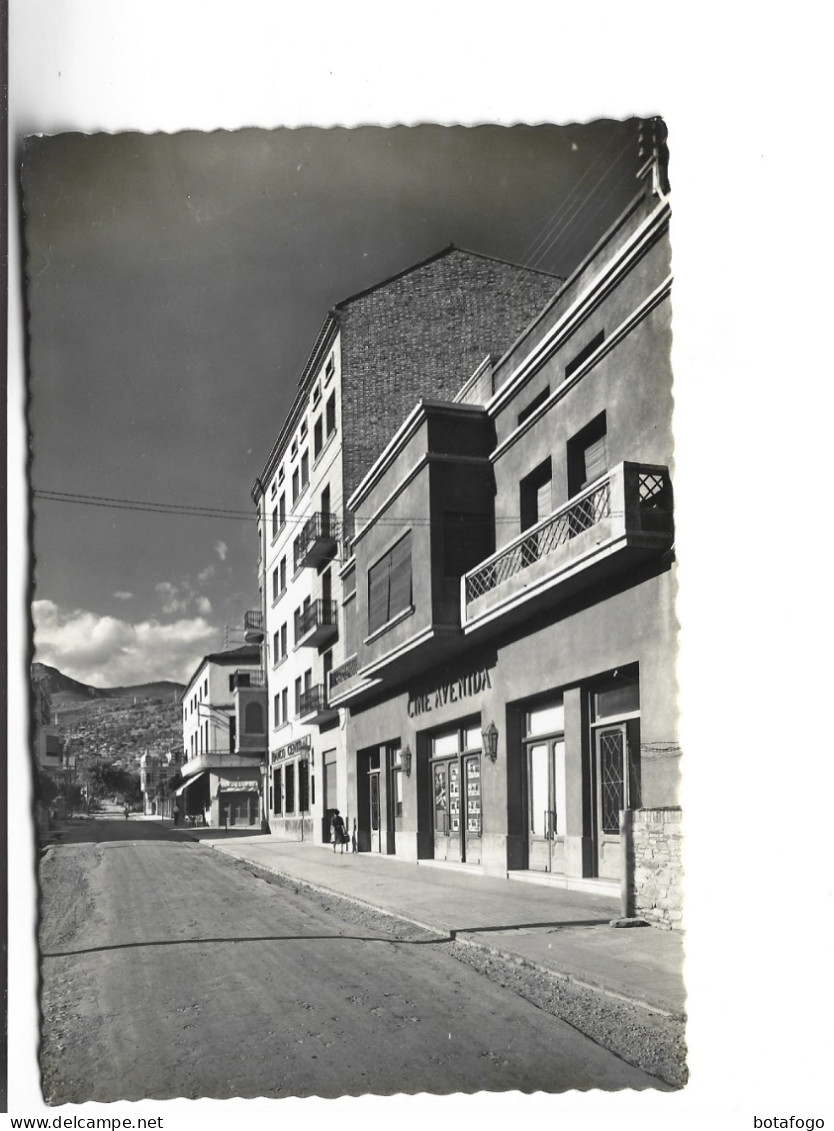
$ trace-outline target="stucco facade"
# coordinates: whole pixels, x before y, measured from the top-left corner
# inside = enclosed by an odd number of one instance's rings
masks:
[[[171,808],[177,806],[182,819],[218,826],[252,826],[261,824],[262,768],[266,752],[266,711],[264,681],[259,647],[248,645],[205,656],[197,667],[182,697],[183,719],[183,760],[171,792]]]

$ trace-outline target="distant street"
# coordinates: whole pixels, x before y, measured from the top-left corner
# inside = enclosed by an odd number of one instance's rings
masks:
[[[659,1081],[624,1063],[560,1021],[446,955],[430,937],[414,927],[370,913],[360,926],[327,910],[327,903],[263,881],[244,867],[157,822],[109,817],[67,826],[60,843],[46,850],[42,862],[43,1077],[46,1100],[52,1104],[139,1099],[322,1096],[427,1092],[655,1088]]]

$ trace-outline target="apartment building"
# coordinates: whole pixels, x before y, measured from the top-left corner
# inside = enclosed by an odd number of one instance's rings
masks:
[[[247,617],[248,640],[261,642],[268,695],[268,763],[263,804],[272,834],[317,844],[329,839],[329,812],[338,807],[350,828],[356,814],[349,800],[344,715],[329,699],[330,673],[352,658],[344,643],[355,635],[349,623],[355,606],[343,593],[343,565],[351,555],[353,517],[345,503],[420,396],[452,396],[485,355],[500,357],[562,283],[556,277],[451,247],[426,260],[341,302],[328,314],[301,375],[297,397],[251,493],[259,518],[259,569],[261,606]]]
[[[625,913],[668,927],[681,926],[681,823],[675,669],[677,652],[676,571],[674,549],[669,200],[659,145],[653,147],[630,205],[521,337],[496,361],[479,365],[455,395],[418,402],[346,502],[355,522],[350,558],[341,567],[347,661],[330,672],[328,705],[346,711],[348,809],[356,815],[359,848],[416,862],[622,896]]]
[[[183,722],[183,761],[174,785],[172,805],[176,802],[184,819],[219,827],[259,825],[261,820],[260,798],[263,766],[266,753],[266,693],[259,646],[247,645],[207,655],[200,661],[182,696]]]

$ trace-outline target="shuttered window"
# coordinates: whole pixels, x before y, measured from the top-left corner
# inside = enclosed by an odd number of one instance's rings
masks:
[[[585,475],[585,483],[591,482],[604,473],[607,469],[607,458],[605,436],[604,434],[587,446],[584,453]]]
[[[411,606],[412,595],[411,534],[410,531],[377,563],[368,572],[368,631],[372,633],[398,614]]]

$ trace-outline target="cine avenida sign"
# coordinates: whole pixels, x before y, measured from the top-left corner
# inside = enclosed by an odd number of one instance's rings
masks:
[[[409,692],[407,708],[408,717],[414,718],[453,703],[478,694],[492,687],[489,670],[484,668],[465,675],[455,680],[443,683],[429,690],[416,693]]]

